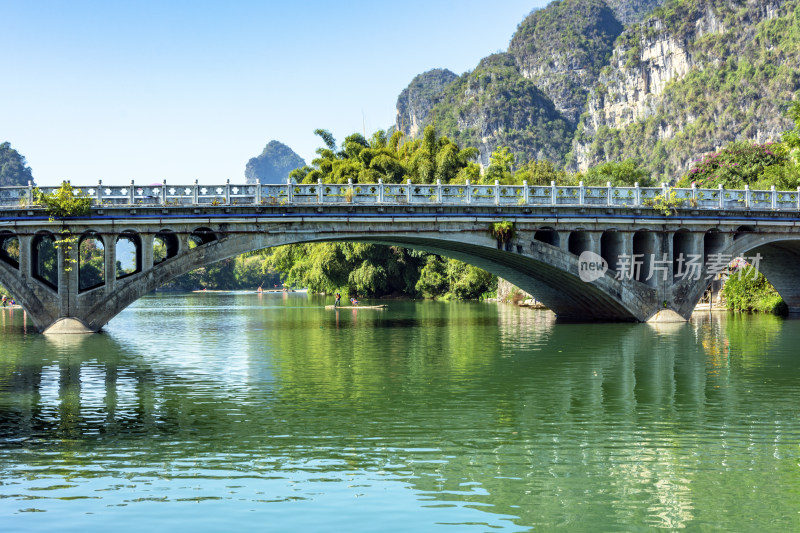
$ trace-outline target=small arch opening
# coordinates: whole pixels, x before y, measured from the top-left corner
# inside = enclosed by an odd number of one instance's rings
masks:
[[[711,229],[706,232],[703,243],[703,252],[705,261],[708,262],[709,256],[719,253],[725,246],[725,235],[715,229]]]
[[[696,246],[695,235],[685,229],[681,229],[672,235],[673,243],[673,281],[678,281],[686,277],[696,278],[701,275],[702,263],[701,265],[702,255]]]
[[[203,227],[194,230],[189,237],[188,244],[190,249],[215,241],[217,238],[215,233],[209,228]]]
[[[0,234],[0,260],[8,264],[17,269],[19,268],[19,260],[20,256],[19,239],[15,234],[9,231],[2,231]]]
[[[556,247],[560,247],[560,238],[558,232],[552,228],[544,227],[534,233],[534,239]]]
[[[94,232],[88,232],[81,236],[78,246],[79,255],[78,262],[79,291],[87,291],[104,285],[105,281],[105,255],[104,244],[101,236]]]
[[[734,240],[737,240],[742,237],[749,233],[753,233],[757,230],[752,226],[744,225],[737,228],[734,235]]]
[[[656,253],[656,236],[653,232],[647,231],[637,231],[633,236],[633,259],[632,264],[633,270],[632,274],[634,279],[650,286],[656,286],[660,276],[653,271],[653,263]]]
[[[600,249],[601,251],[600,255],[605,259],[610,269],[620,271],[624,262],[621,259],[625,252],[624,242],[625,234],[615,230],[611,230],[603,233],[601,237]]]
[[[589,233],[584,231],[574,231],[570,233],[568,241],[568,251],[578,256],[583,252],[591,249],[591,237]]]
[[[58,255],[54,236],[48,232],[43,232],[34,236],[31,245],[32,277],[36,279],[54,290],[57,290],[58,284]]]
[[[154,264],[158,264],[170,258],[174,257],[178,254],[179,246],[179,240],[176,234],[170,230],[161,230],[154,236],[153,247],[153,260]]]
[[[142,253],[141,240],[138,234],[131,231],[127,231],[122,233],[117,237],[115,246],[116,264],[116,278],[119,279],[132,275],[141,271],[142,259]]]

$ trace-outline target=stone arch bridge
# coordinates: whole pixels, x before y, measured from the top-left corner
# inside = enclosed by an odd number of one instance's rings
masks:
[[[800,214],[797,191],[736,191],[679,189],[679,201],[666,212],[648,206],[672,192],[664,188],[563,187],[411,185],[289,185],[225,187],[218,196],[201,193],[199,185],[185,187],[177,199],[170,199],[167,184],[146,190],[116,188],[117,198],[89,187],[82,191],[99,196],[89,216],[55,220],[47,218],[41,208],[24,202],[30,188],[0,189],[0,206],[13,197],[17,204],[0,208],[0,282],[11,291],[40,332],[95,332],[134,301],[176,277],[197,268],[249,251],[287,244],[330,241],[360,241],[418,249],[462,260],[501,276],[532,294],[561,318],[579,320],[686,321],[714,276],[736,257],[748,257],[773,284],[793,312],[800,312]],[[101,277],[87,282],[81,278],[78,248],[89,239],[102,251]],[[515,230],[509,240],[499,241],[490,231],[491,223],[511,221]],[[72,242],[66,246],[56,243],[68,234]],[[245,198],[239,203],[233,189],[241,190]],[[122,253],[128,266],[120,268]]]

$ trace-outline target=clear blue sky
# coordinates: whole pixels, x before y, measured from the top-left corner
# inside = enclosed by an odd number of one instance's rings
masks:
[[[354,131],[370,133],[394,124],[396,97],[415,75],[433,68],[447,68],[459,74],[474,68],[482,57],[506,49],[517,26],[533,9],[545,6],[550,0],[449,0],[389,2],[271,1],[50,1],[0,0],[0,45],[3,73],[0,83],[0,142],[7,141],[26,158],[38,185],[51,185],[68,178],[74,183],[147,183],[167,179],[169,183],[200,183],[243,182],[245,163],[273,139],[286,143],[309,163],[322,141],[312,133],[315,128],[329,129],[339,141]]]

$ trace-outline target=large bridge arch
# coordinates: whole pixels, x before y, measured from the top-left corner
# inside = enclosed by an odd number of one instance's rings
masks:
[[[791,313],[800,313],[800,259],[800,235],[754,231],[748,228],[746,232],[737,232],[728,236],[721,245],[719,232],[707,232],[703,237],[706,245],[709,233],[714,235],[711,248],[704,246],[705,255],[704,259],[708,259],[709,254],[718,254],[722,257],[732,259],[738,257],[750,258],[760,254],[758,269],[774,287],[784,300]],[[706,290],[710,281],[706,279],[709,274],[708,263],[704,261],[699,283],[686,279],[674,286],[674,292],[685,301],[681,311],[690,313]]]
[[[299,234],[282,232],[271,233],[267,231],[254,234],[234,234],[211,240],[151,266],[152,268],[117,281],[114,292],[98,300],[87,310],[83,320],[89,329],[96,331],[123,309],[146,294],[175,278],[190,271],[246,252],[290,244],[317,242],[365,242],[411,248],[457,259],[497,274],[533,294],[560,317],[569,319],[646,320],[652,314],[650,301],[654,296],[654,290],[643,285],[633,288],[609,274],[591,283],[583,282],[578,275],[578,258],[573,254],[554,246],[532,239],[528,248],[531,252],[515,253],[498,249],[496,242],[491,236],[457,231],[451,232],[439,232],[434,236],[419,236],[415,234],[372,233],[367,235],[362,231],[316,232]]]

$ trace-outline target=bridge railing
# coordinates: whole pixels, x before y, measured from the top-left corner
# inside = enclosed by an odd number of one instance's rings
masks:
[[[73,186],[76,193],[91,196],[96,206],[207,206],[256,205],[357,205],[538,206],[569,206],[646,207],[664,205],[702,210],[779,210],[800,211],[800,189],[789,191],[740,189],[672,188],[663,183],[661,187],[616,187],[608,183],[604,186],[574,186],[536,185],[473,184],[445,184],[383,183],[379,183],[300,184],[289,181],[283,184],[244,184],[202,185],[197,182],[186,185],[172,185],[165,182],[146,185],[105,185]],[[25,187],[0,187],[0,208],[25,208],[35,204],[34,187],[30,184]],[[56,191],[57,187],[44,186],[40,190],[46,194]]]

